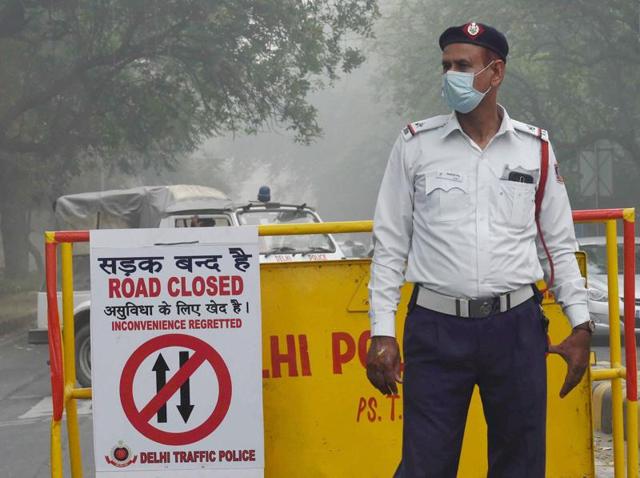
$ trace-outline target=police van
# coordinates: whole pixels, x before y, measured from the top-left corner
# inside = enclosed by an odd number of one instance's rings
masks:
[[[115,190],[68,195],[58,198],[54,204],[57,227],[62,230],[118,229],[137,228],[226,227],[253,225],[317,223],[323,222],[316,211],[305,204],[285,204],[271,201],[269,188],[265,186],[260,188],[257,201],[236,204],[225,194],[217,189],[194,185],[171,185],[167,186],[148,186],[122,190]],[[91,386],[90,318],[89,245],[81,243],[74,246],[74,308],[77,380],[83,386]],[[315,234],[311,235],[267,236],[259,238],[260,263],[341,260],[346,258],[331,234]],[[37,297],[37,327],[29,332],[29,342],[40,343],[47,341],[47,310],[46,291],[40,291]]]

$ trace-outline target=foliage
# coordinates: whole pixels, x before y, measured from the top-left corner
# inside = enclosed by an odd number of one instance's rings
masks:
[[[121,170],[139,166],[141,158],[147,158],[143,166],[168,166],[179,153],[193,150],[204,138],[229,131],[253,132],[270,120],[284,125],[304,144],[320,134],[315,108],[306,101],[308,93],[354,69],[364,60],[361,51],[345,46],[344,35],[370,36],[372,23],[378,12],[375,0],[60,0],[0,0],[0,57],[3,61],[0,73],[0,194],[3,234],[18,229],[23,236],[24,220],[16,216],[14,208],[26,206],[33,199],[25,196],[29,187],[39,191],[50,191],[78,172],[79,159],[85,156],[107,158]],[[20,179],[20,197],[7,193],[7,182]]]
[[[6,0],[3,20],[16,26],[0,44],[2,51],[13,56],[6,74],[18,80],[2,84],[5,90],[0,111],[0,149],[5,152],[46,154],[87,146],[112,150],[127,146],[144,153],[155,147],[165,150],[193,148],[203,136],[241,128],[251,131],[272,118],[289,126],[303,142],[319,133],[313,109],[306,102],[306,95],[312,87],[312,76],[325,73],[333,80],[339,68],[348,73],[363,60],[359,51],[343,47],[341,40],[348,31],[367,36],[377,9],[373,0],[322,1],[274,0],[238,0],[221,2],[210,0],[70,0],[54,2]]]
[[[637,4],[629,0],[554,2],[546,0],[540,2],[481,0],[405,0],[395,6],[381,26],[378,36],[378,47],[385,60],[377,82],[381,92],[400,110],[414,120],[445,112],[440,96],[440,51],[437,45],[438,36],[446,27],[474,20],[487,23],[506,33],[511,48],[507,65],[507,77],[501,89],[501,101],[507,106],[511,116],[551,130],[555,151],[564,159],[576,161],[580,151],[591,148],[596,141],[605,139],[621,146],[627,159],[632,159],[636,164],[635,175],[640,157],[640,137],[637,126],[640,121],[640,99],[637,94],[640,58]]]

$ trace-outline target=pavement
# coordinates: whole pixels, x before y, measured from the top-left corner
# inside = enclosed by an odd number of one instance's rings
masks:
[[[13,332],[0,334],[0,415],[0,478],[50,478],[49,453],[51,409],[50,385],[48,361],[48,349],[46,345],[30,345],[27,341],[27,330],[33,322],[24,320]],[[85,402],[80,408],[81,413],[79,422],[83,446],[83,461],[86,476],[94,476],[92,450],[92,424],[90,412],[90,402]],[[67,448],[65,444],[65,468],[67,460]],[[71,476],[66,468],[64,476]]]
[[[20,292],[13,294],[0,295],[0,336],[23,328],[35,320],[37,308],[37,292]]]
[[[613,443],[612,436],[599,432],[594,432],[594,445],[596,468],[596,478],[614,478],[613,455]]]

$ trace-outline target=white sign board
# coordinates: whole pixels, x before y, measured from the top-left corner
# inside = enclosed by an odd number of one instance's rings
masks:
[[[178,477],[262,477],[264,465],[261,360],[261,330],[258,237],[256,227],[228,227],[91,231],[91,344],[95,464],[97,476]]]

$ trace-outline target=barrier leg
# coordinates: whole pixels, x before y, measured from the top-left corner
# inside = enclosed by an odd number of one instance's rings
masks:
[[[633,478],[638,476],[638,400],[629,401],[628,399],[626,413],[627,425],[627,478]]]
[[[51,474],[52,478],[62,478],[63,474],[62,461],[61,430],[61,424],[64,406],[63,360],[61,350],[57,295],[57,247],[53,233],[45,233],[45,264],[47,291],[47,311],[50,373],[52,392],[52,406],[53,412],[50,435],[50,448]]]
[[[638,476],[638,402],[637,379],[637,359],[636,338],[633,332],[635,325],[635,263],[636,259],[635,250],[635,209],[626,209],[624,216],[624,294],[625,309],[624,313],[625,325],[625,348],[627,371],[627,414],[626,418],[627,428],[627,478],[634,478]]]
[[[51,448],[50,452],[51,460],[51,478],[63,478],[62,454],[61,437],[61,421],[52,420],[51,425],[51,437],[50,444]]]
[[[79,430],[76,399],[72,397],[72,391],[75,386],[76,379],[75,360],[75,337],[73,307],[73,292],[72,243],[61,243],[61,250],[62,288],[63,310],[63,352],[64,356],[65,404],[67,419],[67,429],[71,470],[72,478],[82,478],[82,467]]]
[[[609,309],[610,353],[610,360],[612,368],[621,368],[620,316],[618,278],[617,232],[615,220],[606,220],[606,238],[608,285]],[[614,471],[615,478],[624,478],[624,451],[623,406],[622,380],[620,377],[612,378],[611,393]]]
[[[70,462],[71,466],[71,474],[73,478],[79,478],[83,477],[81,452],[80,447],[80,440],[77,409],[76,399],[70,398],[66,401],[67,432],[68,436]]]

